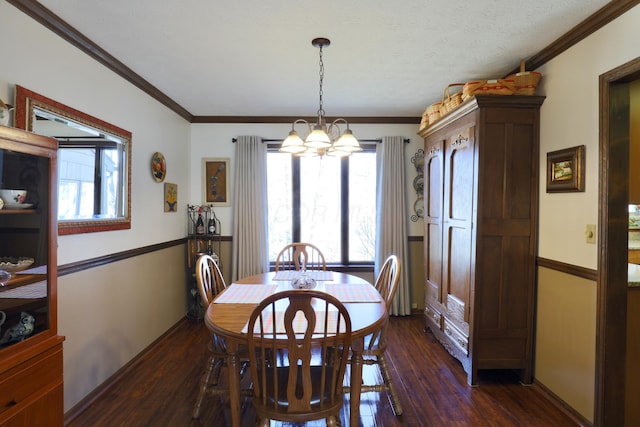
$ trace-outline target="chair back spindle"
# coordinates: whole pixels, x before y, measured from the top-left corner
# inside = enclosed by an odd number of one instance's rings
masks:
[[[297,242],[285,246],[280,252],[276,258],[275,271],[286,270],[326,270],[326,264],[324,256],[317,246],[309,243]]]

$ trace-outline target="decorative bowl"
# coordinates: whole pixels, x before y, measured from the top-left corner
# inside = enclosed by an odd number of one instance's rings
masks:
[[[0,269],[0,286],[4,287],[6,283],[12,276],[12,274],[5,270]]]
[[[0,189],[0,197],[3,201],[5,205],[11,205],[22,204],[26,201],[27,190],[9,189]]]
[[[314,289],[316,286],[316,282],[313,278],[306,274],[306,272],[302,272],[295,278],[291,282],[291,287],[294,289]]]
[[[0,257],[0,270],[4,270],[9,272],[13,276],[17,272],[24,270],[31,266],[34,262],[34,258],[24,257]]]

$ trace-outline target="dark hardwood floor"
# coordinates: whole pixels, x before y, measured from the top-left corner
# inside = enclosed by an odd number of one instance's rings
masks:
[[[404,411],[401,417],[394,416],[386,394],[372,393],[363,394],[361,406],[361,426],[488,426],[492,427],[523,426],[579,426],[577,422],[551,403],[537,386],[521,386],[513,373],[501,371],[481,371],[479,386],[470,388],[466,383],[466,375],[459,363],[448,354],[423,327],[423,316],[392,318],[389,333],[388,361],[399,392]],[[230,424],[228,408],[220,398],[207,397],[199,419],[191,420],[191,414],[206,361],[208,333],[203,323],[191,323],[185,321],[166,339],[144,356],[142,362],[67,425],[71,427],[126,426],[174,427],[189,426],[223,426]],[[256,425],[250,399],[246,399],[243,408],[243,427]],[[342,416],[342,426],[348,426],[348,402],[346,398]],[[365,376],[377,375],[377,371],[365,366]],[[324,421],[306,423],[310,426],[325,426]],[[288,424],[272,422],[272,426],[283,426]]]

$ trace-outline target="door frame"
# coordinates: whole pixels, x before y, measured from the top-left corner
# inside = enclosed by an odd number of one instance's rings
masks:
[[[596,355],[594,426],[624,425],[625,379],[628,273],[628,208],[629,152],[629,82],[640,78],[640,57],[601,75],[599,79],[599,174],[599,231],[596,336]]]

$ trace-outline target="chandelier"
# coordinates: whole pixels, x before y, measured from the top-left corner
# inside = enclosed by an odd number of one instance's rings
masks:
[[[358,141],[353,135],[346,120],[341,118],[335,120],[327,126],[323,104],[323,81],[324,75],[323,48],[330,45],[330,40],[326,38],[316,38],[311,41],[313,46],[319,48],[319,108],[317,112],[317,122],[312,124],[303,119],[297,119],[292,124],[292,129],[287,137],[283,142],[279,151],[293,154],[297,156],[319,156],[328,155],[340,157],[347,156],[353,152],[362,150]],[[306,126],[304,141],[300,136],[295,128],[298,124]],[[341,129],[340,124],[346,128],[343,133]]]

